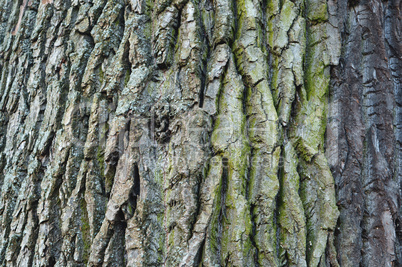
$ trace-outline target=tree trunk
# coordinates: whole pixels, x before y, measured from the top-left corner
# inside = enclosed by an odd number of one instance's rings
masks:
[[[0,0],[0,266],[349,266],[402,266],[402,193],[402,1],[396,0],[137,0]]]

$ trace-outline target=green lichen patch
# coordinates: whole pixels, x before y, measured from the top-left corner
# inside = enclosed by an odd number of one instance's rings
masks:
[[[88,263],[91,245],[92,240],[90,234],[90,228],[86,202],[84,198],[81,198],[80,204],[81,212],[81,227],[80,227],[83,243],[83,263],[86,264]]]

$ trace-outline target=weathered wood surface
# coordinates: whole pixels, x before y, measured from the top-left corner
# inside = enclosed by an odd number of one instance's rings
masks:
[[[113,0],[0,0],[0,266],[339,266],[402,266],[401,186],[402,182],[402,17],[400,0]]]

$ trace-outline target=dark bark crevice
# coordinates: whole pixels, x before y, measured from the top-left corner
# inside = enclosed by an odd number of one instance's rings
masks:
[[[7,266],[187,266],[372,266],[396,266],[401,264],[402,227],[401,210],[402,115],[400,21],[402,7],[399,0],[380,1],[352,0],[298,1],[288,0],[202,1],[172,0],[20,1],[0,0],[0,221],[0,264]]]

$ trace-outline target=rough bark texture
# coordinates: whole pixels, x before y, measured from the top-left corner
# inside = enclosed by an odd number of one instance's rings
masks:
[[[0,0],[0,266],[338,266],[402,266],[402,39],[402,2],[397,0],[68,0]]]

